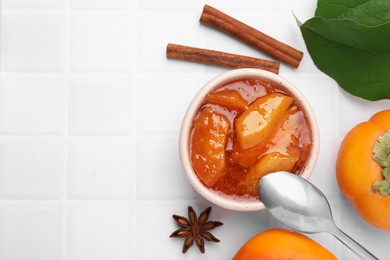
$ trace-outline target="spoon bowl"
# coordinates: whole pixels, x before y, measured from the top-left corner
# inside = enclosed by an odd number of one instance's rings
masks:
[[[275,172],[267,175],[261,178],[258,187],[260,197],[266,207],[273,216],[280,221],[291,228],[301,232],[310,233],[328,232],[334,236],[359,256],[363,259],[378,259],[362,246],[339,229],[335,224],[332,215],[329,203],[324,194],[316,187],[308,181],[297,175],[287,172]]]
[[[329,231],[333,226],[333,219],[329,203],[322,192],[316,187],[305,181],[303,182],[299,176],[286,172],[280,172],[268,175],[262,178],[259,185],[259,194],[264,204],[273,216],[291,228],[307,233],[316,233]]]

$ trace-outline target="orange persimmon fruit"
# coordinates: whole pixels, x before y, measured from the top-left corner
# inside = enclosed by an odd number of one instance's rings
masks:
[[[374,158],[374,154],[373,150],[379,138],[383,137],[390,128],[390,110],[383,110],[372,116],[368,121],[360,123],[350,130],[342,142],[339,149],[336,165],[336,173],[338,184],[342,192],[352,205],[360,216],[373,226],[383,230],[390,231],[390,183],[384,179],[384,167],[379,164]],[[384,182],[386,187],[380,192],[374,188],[376,182]],[[387,160],[390,160],[390,146],[388,146],[387,155]]]
[[[337,259],[333,254],[316,242],[306,236],[294,231],[279,229],[270,229],[254,236],[243,245],[232,259],[235,260],[312,260],[333,260]]]

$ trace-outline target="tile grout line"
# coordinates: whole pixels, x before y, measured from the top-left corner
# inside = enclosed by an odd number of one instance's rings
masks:
[[[2,80],[4,76],[3,77],[2,64],[2,60],[3,62],[2,55],[2,51],[3,35],[3,18],[2,20],[3,15],[3,11],[2,0],[0,0],[0,80]]]
[[[3,206],[9,207],[15,206],[19,207],[24,206],[50,206],[52,207],[61,205],[68,206],[106,206],[115,205],[117,206],[132,205],[136,203],[130,202],[128,198],[112,198],[108,199],[100,198],[92,199],[76,198],[71,200],[67,200],[63,203],[57,199],[43,200],[45,199],[0,199],[0,207]]]
[[[137,186],[137,158],[138,160],[137,152],[138,148],[137,131],[136,127],[137,117],[137,112],[136,114],[137,106],[137,101],[136,94],[137,96],[138,76],[135,80],[133,103],[133,116],[132,121],[133,119],[132,136],[132,144],[134,156],[134,164],[132,169],[133,171],[133,175],[131,179],[132,183],[131,185],[132,189],[131,196],[129,200],[131,204],[133,217],[132,221],[131,226],[134,232],[132,233],[130,229],[130,233],[133,241],[137,244],[138,243],[137,234]],[[132,259],[136,259],[136,249],[139,246],[135,246],[133,242],[130,255]]]
[[[138,157],[137,155],[138,145],[137,116],[137,99],[139,80],[138,68],[139,56],[138,52],[137,52],[139,44],[139,25],[140,15],[138,3],[138,0],[133,0],[133,14],[132,16],[134,20],[132,20],[134,28],[134,40],[135,44],[133,47],[133,52],[134,58],[132,66],[133,82],[134,83],[133,90],[133,109],[132,120],[133,125],[131,133],[133,150],[134,154],[134,161],[132,181],[132,191],[130,200],[132,209],[132,221],[129,232],[131,237],[131,241],[134,241],[130,247],[130,255],[131,259],[136,259],[139,240],[137,239],[138,235],[137,222],[138,211],[137,202],[137,161]]]
[[[342,133],[340,126],[341,128],[340,115],[340,94],[339,96],[340,91],[338,91],[338,85],[337,87],[333,89],[333,93],[334,99],[335,105],[334,103],[335,124],[336,132],[334,138],[338,140],[341,138],[341,131]],[[341,243],[336,243],[335,246],[335,254],[337,254],[341,256],[343,255],[343,249]],[[337,212],[339,218],[340,220],[341,212],[339,209]]]
[[[65,95],[64,122],[64,129],[65,129],[63,133],[65,141],[65,167],[63,179],[62,200],[62,229],[60,259],[65,260],[69,257],[67,256],[68,250],[68,186],[69,164],[69,95],[70,89],[69,74],[70,60],[69,56],[70,50],[70,33],[71,28],[70,5],[70,0],[67,0],[63,11],[65,16],[66,24],[65,53],[65,61],[63,74],[65,77],[66,82]]]
[[[335,136],[337,139],[341,138],[342,135],[340,117],[340,95],[340,91],[336,91],[338,90],[338,85],[337,88],[334,89],[334,94],[333,92],[334,98],[334,102],[335,102],[334,106],[335,120],[335,125],[336,131]]]
[[[107,9],[109,10],[104,9],[98,10],[100,9],[84,9],[86,10],[80,9],[75,9],[71,10],[71,9],[67,7],[65,7],[60,8],[7,8],[3,9],[4,12],[9,13],[17,13],[15,14],[22,13],[33,13],[37,14],[44,13],[60,13],[64,11],[66,9],[68,13],[73,14],[83,14],[85,13],[93,15],[98,14],[98,15],[103,14],[119,14],[117,13],[124,14],[132,14],[132,10],[112,9]],[[67,3],[66,6],[70,6]]]

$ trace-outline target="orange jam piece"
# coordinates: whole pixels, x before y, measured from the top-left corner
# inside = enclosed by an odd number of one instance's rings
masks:
[[[226,117],[215,112],[212,108],[206,107],[202,111],[196,123],[195,124],[192,139],[192,150],[191,157],[194,169],[201,181],[207,186],[212,185],[222,176],[226,173],[226,163],[225,148],[230,127],[230,123]]]
[[[246,190],[249,195],[253,196],[257,196],[258,190],[258,183],[261,178],[262,177],[270,173],[278,171],[284,171],[291,172],[299,159],[300,155],[299,150],[294,150],[289,153],[283,154],[276,152],[267,154],[262,157],[250,168],[248,173],[243,177],[239,184],[242,188]]]
[[[225,90],[221,91],[209,93],[205,98],[205,101],[209,103],[219,105],[226,108],[230,110],[237,110],[242,112],[246,110],[248,106],[248,104],[246,100],[240,95],[240,93],[235,90]]]
[[[270,135],[275,125],[280,118],[286,111],[294,101],[291,97],[278,93],[273,93],[257,99],[248,108],[242,115],[237,118],[235,125],[238,143],[241,148],[245,149],[253,147],[261,143],[264,143]]]

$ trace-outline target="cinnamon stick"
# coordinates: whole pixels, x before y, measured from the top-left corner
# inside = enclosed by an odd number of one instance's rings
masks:
[[[278,74],[280,64],[277,62],[271,61],[245,56],[212,50],[190,47],[168,43],[166,53],[168,58],[177,59],[208,64],[232,68],[256,68],[266,70]]]
[[[215,28],[231,35],[251,45],[275,58],[280,60],[296,68],[298,67],[303,56],[303,52],[300,51],[267,35],[239,21],[216,9],[208,5],[205,5],[200,19],[201,23]]]

